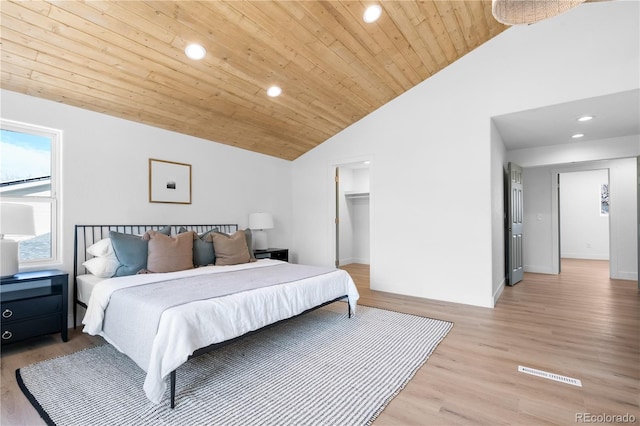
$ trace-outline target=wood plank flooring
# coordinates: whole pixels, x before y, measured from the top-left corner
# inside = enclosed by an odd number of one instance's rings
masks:
[[[395,310],[454,322],[454,327],[425,365],[376,420],[375,425],[509,424],[528,425],[555,424],[575,424],[578,416],[584,413],[618,415],[631,414],[640,424],[640,296],[636,281],[609,280],[609,262],[563,259],[561,275],[525,274],[524,280],[513,287],[506,288],[494,309],[489,309],[401,296],[369,290],[368,265],[345,265],[356,283],[361,294],[360,304]],[[519,365],[525,366],[582,380],[582,388],[517,372]]]
[[[516,425],[575,424],[589,415],[632,415],[640,424],[640,295],[635,281],[609,280],[608,262],[563,259],[561,275],[526,274],[522,283],[505,289],[495,309],[489,309],[378,292],[369,290],[369,270],[367,265],[348,265],[344,267],[353,277],[361,294],[360,304],[453,321],[455,326],[427,362],[377,419],[374,425],[512,424]],[[102,343],[102,339],[71,330],[69,343],[62,343],[57,335],[3,347],[1,362],[1,425],[40,425],[44,424],[16,385],[14,369],[42,360],[62,355]],[[582,388],[517,372],[520,365],[582,380]]]

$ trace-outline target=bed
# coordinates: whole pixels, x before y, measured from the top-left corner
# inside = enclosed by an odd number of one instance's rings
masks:
[[[346,301],[348,317],[354,312],[359,295],[351,278],[346,271],[333,268],[294,264],[270,259],[254,260],[249,250],[249,261],[244,257],[238,261],[227,258],[226,246],[251,247],[250,230],[238,230],[237,224],[217,225],[76,225],[74,265],[74,328],[77,323],[79,305],[85,308],[83,331],[93,335],[99,335],[131,359],[146,372],[144,390],[149,400],[155,403],[161,402],[166,391],[166,381],[169,376],[171,408],[175,406],[176,369],[190,358],[206,353],[245,335],[337,301]],[[135,250],[125,247],[141,260],[140,247],[147,243],[145,264],[130,262],[121,241],[133,242]],[[215,262],[203,256],[199,249],[206,246],[207,238],[211,239],[217,255]],[[170,251],[162,251],[164,263],[158,263],[158,244],[173,244]],[[188,262],[186,247],[190,243],[191,267],[178,266]]]

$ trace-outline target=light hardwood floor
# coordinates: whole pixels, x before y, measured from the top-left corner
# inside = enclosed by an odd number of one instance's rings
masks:
[[[455,324],[450,333],[405,388],[388,406],[376,421],[375,425],[510,424],[530,425],[553,424],[575,424],[579,413],[622,415],[628,413],[636,417],[636,424],[640,424],[640,296],[636,281],[609,280],[608,262],[563,259],[561,275],[525,274],[524,280],[513,287],[506,287],[494,310],[370,291],[367,265],[349,265],[345,267],[355,280],[361,295],[360,304],[389,309],[451,321]],[[521,365],[582,380],[582,388],[517,372]]]
[[[579,415],[632,415],[640,425],[640,295],[635,281],[609,280],[608,262],[562,259],[563,272],[559,275],[527,274],[521,283],[505,289],[495,309],[489,309],[378,292],[369,289],[369,268],[365,265],[346,265],[361,294],[360,304],[453,321],[454,327],[427,362],[377,419],[375,425],[513,424],[524,425],[559,424],[577,424]],[[77,331],[71,333],[69,342],[61,343],[58,335],[2,348],[1,425],[37,425],[44,424],[16,385],[14,369],[42,360],[74,352],[83,348],[102,343],[102,339],[87,336]],[[519,365],[530,367],[582,380],[582,388],[517,372]]]

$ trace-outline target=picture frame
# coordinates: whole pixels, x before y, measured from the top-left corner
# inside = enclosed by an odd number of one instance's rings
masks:
[[[192,191],[191,188],[191,165],[182,163],[151,158],[149,160],[149,203],[158,203],[191,204]]]
[[[609,183],[604,183],[600,185],[600,216],[609,216]]]

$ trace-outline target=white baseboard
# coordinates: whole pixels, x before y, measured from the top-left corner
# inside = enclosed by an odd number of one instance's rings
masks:
[[[563,253],[560,258],[582,259],[593,260],[609,260],[609,253]]]
[[[493,306],[494,308],[501,295],[504,290],[506,284],[506,280],[507,279],[503,278],[500,284],[493,294]]]
[[[369,259],[352,257],[352,258],[341,259],[340,261],[340,265],[346,265],[354,263],[361,264],[370,264],[370,263]]]
[[[612,271],[611,279],[630,280],[638,280],[638,273],[634,271],[619,271],[621,272]],[[551,270],[551,268],[545,266],[525,265],[523,271],[531,273],[552,274],[557,274]],[[594,260],[603,260],[601,259],[591,259]]]
[[[551,267],[546,266],[526,265],[524,267],[524,272],[536,273],[547,274],[555,274],[552,269]]]
[[[638,279],[638,273],[636,272],[617,272],[619,273],[612,274],[612,279],[626,280],[630,280],[637,281]]]

